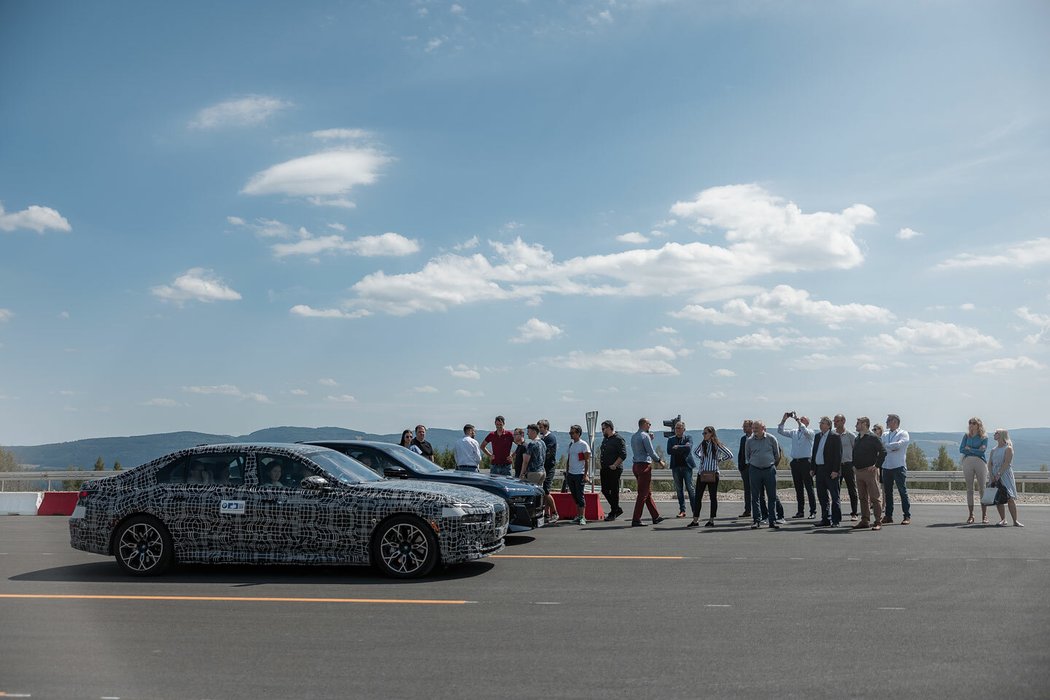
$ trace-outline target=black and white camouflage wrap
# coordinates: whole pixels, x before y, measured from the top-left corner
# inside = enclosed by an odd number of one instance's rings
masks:
[[[114,555],[114,534],[122,522],[141,514],[159,519],[171,535],[175,561],[183,563],[371,564],[373,534],[381,523],[398,515],[412,515],[432,527],[438,539],[441,564],[452,564],[479,558],[503,550],[509,514],[505,500],[478,489],[455,485],[387,480],[349,484],[334,478],[323,468],[325,447],[282,444],[235,444],[202,446],[176,452],[112,477],[90,482],[69,523],[72,548],[105,555]],[[238,467],[230,469],[230,483],[158,483],[158,473],[186,456],[213,456],[220,461],[229,457]],[[327,478],[331,487],[320,489],[301,488],[298,478],[283,486],[260,484],[260,465],[276,458],[288,469]]]

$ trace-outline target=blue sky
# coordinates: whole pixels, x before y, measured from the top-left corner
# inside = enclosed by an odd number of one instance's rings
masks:
[[[629,429],[640,415],[658,419],[681,413],[689,425],[736,426],[744,416],[775,422],[784,411],[902,416],[906,429],[962,431],[970,414],[1004,427],[1045,426],[1050,356],[1050,51],[1050,6],[1043,2],[385,2],[248,3],[14,2],[0,7],[0,445],[184,430],[237,434],[272,425],[341,426],[388,433],[421,422],[434,426],[489,425],[497,412],[515,426],[546,416],[562,431],[592,409]]]

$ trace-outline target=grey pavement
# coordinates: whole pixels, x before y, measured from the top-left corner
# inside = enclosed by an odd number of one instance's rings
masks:
[[[503,555],[450,569],[421,582],[391,582],[364,568],[192,566],[155,579],[127,579],[111,559],[70,550],[65,517],[0,517],[0,692],[40,698],[455,698],[697,698],[1050,698],[1050,607],[1046,600],[1050,571],[1050,507],[1022,507],[1023,528],[961,525],[961,506],[916,505],[913,524],[871,531],[814,530],[806,520],[778,530],[751,530],[730,502],[715,528],[684,529],[685,520],[671,519],[654,527],[630,528],[624,523],[562,524],[511,538]]]

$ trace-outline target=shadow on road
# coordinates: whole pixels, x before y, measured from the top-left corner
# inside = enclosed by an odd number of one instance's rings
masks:
[[[133,577],[122,574],[113,561],[41,569],[10,577],[11,581],[99,583],[132,583],[150,586],[177,584],[230,584],[240,587],[277,584],[294,585],[352,584],[357,585],[412,585],[466,579],[482,575],[492,569],[494,564],[487,561],[475,561],[436,570],[431,576],[421,579],[397,580],[378,575],[372,568],[364,566],[212,565],[177,565],[166,575],[151,577]]]

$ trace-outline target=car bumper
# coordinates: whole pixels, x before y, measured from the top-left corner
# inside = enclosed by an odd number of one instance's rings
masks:
[[[512,503],[511,507],[510,522],[508,532],[521,532],[530,530],[543,524],[544,516],[544,506],[542,498],[537,498],[535,502],[517,503]]]

